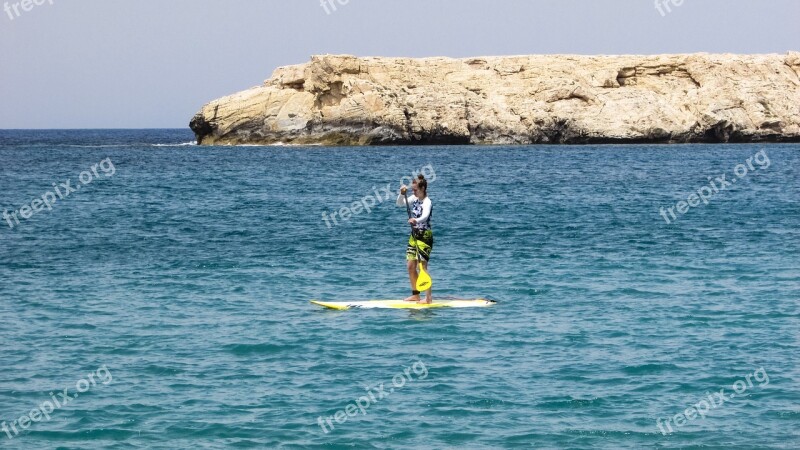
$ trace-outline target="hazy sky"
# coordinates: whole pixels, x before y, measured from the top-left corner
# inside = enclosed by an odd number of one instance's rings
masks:
[[[684,0],[680,6],[661,7],[662,15],[651,0],[333,0],[326,11],[317,0],[34,0],[44,3],[24,12],[18,0],[0,2],[0,45],[0,128],[185,128],[194,113],[209,100],[263,83],[277,66],[306,62],[311,54],[342,53],[364,56],[466,56],[556,53],[597,54],[642,54],[699,52],[778,53],[800,49],[800,0]],[[659,0],[668,3],[681,0]]]

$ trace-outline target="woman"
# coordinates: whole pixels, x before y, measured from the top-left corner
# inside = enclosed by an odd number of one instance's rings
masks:
[[[414,194],[410,197],[406,197],[407,187],[402,184],[397,201],[397,206],[402,207],[408,205],[410,209],[410,217],[407,222],[412,225],[412,233],[409,240],[406,252],[407,265],[412,291],[412,295],[404,300],[428,304],[432,302],[431,288],[426,291],[426,300],[420,300],[420,292],[416,290],[416,286],[418,274],[418,261],[422,262],[423,268],[427,272],[429,259],[433,244],[433,236],[431,227],[432,203],[427,194],[427,181],[421,173],[412,183],[411,187]]]

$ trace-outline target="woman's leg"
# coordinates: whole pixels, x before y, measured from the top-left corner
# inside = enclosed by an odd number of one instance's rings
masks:
[[[412,291],[416,291],[416,284],[418,276],[417,269],[417,260],[407,260],[407,267]],[[420,300],[419,294],[413,294],[413,295],[405,299],[405,301],[413,301],[415,302]]]

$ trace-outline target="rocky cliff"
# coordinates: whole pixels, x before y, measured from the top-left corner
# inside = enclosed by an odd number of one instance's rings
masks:
[[[519,144],[542,143],[800,141],[800,52],[783,55],[698,54],[646,56],[536,56],[486,57],[462,59],[438,58],[413,59],[330,55],[312,57],[309,63],[278,68],[263,85],[209,102],[193,119],[190,125],[200,144],[314,144],[339,145],[422,144]]]

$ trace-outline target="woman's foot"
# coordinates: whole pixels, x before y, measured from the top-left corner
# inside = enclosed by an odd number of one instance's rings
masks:
[[[420,295],[413,295],[405,299],[404,300],[404,301],[409,302],[420,302],[421,300],[419,296]]]
[[[428,297],[427,298],[423,300],[421,298],[418,302],[418,303],[423,304],[431,304],[432,302],[432,298]]]

